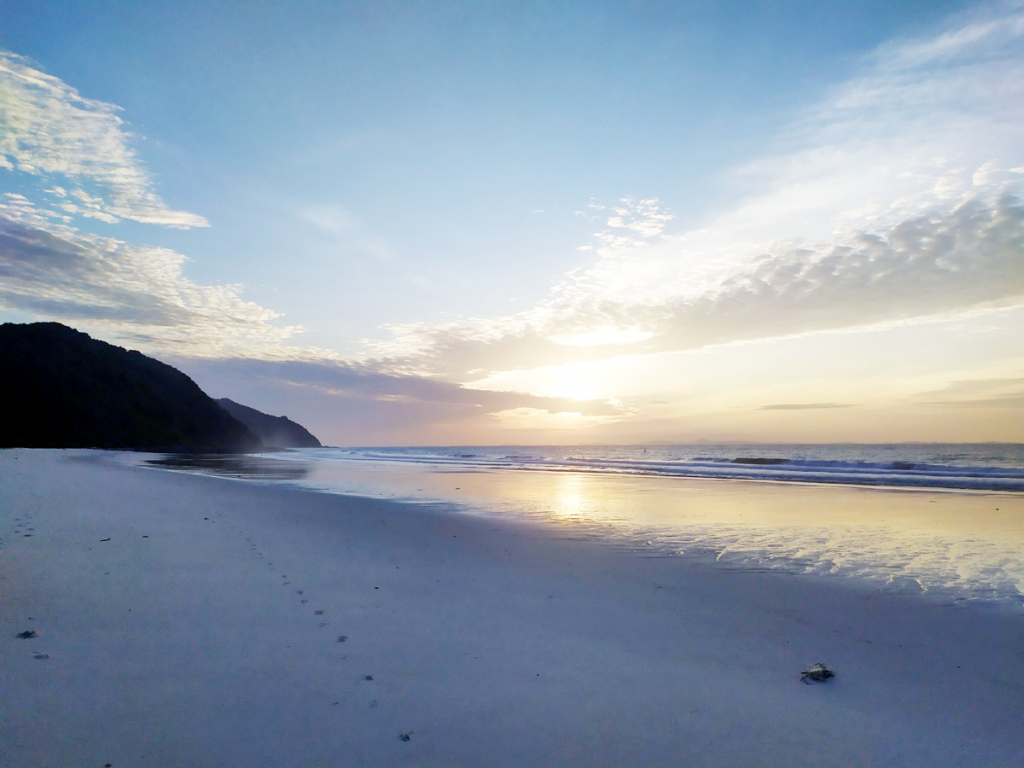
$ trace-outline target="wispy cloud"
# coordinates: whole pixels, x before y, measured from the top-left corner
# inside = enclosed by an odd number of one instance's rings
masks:
[[[299,218],[311,225],[321,237],[335,244],[354,249],[383,262],[392,261],[394,256],[391,247],[385,239],[369,231],[357,215],[347,208],[337,204],[316,204],[303,207],[298,211]]]
[[[545,301],[518,315],[391,327],[392,339],[372,343],[373,353],[398,370],[435,374],[466,381],[497,371],[605,358],[612,355],[682,350],[720,343],[914,320],[1024,302],[1024,209],[1019,198],[1024,151],[1024,5],[1016,1],[956,17],[934,38],[885,46],[866,58],[860,76],[837,86],[826,99],[800,116],[763,159],[735,170],[730,177],[743,201],[701,228],[677,234],[665,231],[673,217],[655,200],[626,200],[610,208],[594,205],[579,213],[605,223],[590,246],[594,261],[568,274]]]
[[[32,66],[26,58],[0,50],[0,171],[20,172],[63,182],[49,190],[58,208],[67,214],[84,216],[110,222],[125,219],[177,228],[204,227],[209,225],[201,215],[170,209],[156,193],[151,179],[131,146],[132,135],[128,132],[116,106],[84,97],[74,88]]]
[[[912,400],[923,405],[951,407],[992,408],[1024,408],[1024,378],[990,378],[988,379],[972,379],[952,382],[943,389],[919,394]]]
[[[854,407],[853,404],[841,403],[793,403],[791,404],[776,404],[763,406],[758,410],[773,411],[814,410],[824,409],[847,408]]]

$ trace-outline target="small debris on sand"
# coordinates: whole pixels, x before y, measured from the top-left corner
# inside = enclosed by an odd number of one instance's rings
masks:
[[[44,660],[49,659],[49,654],[43,653],[37,653],[33,655],[33,658],[37,660]]]
[[[809,685],[809,681],[820,682],[824,682],[836,675],[824,664],[817,663],[802,672],[801,681]]]
[[[403,733],[399,734],[398,738],[404,742],[407,742],[411,740],[411,734],[409,733]]]
[[[38,637],[36,630],[26,630],[16,635],[16,638],[21,639],[29,639]]]
[[[314,614],[317,615],[323,615],[325,611],[321,610],[315,610]]]
[[[101,539],[100,542],[106,542],[111,540],[111,538],[109,537],[107,538]]]
[[[373,676],[371,675],[367,675],[363,678],[367,681],[371,681],[373,680]]]
[[[346,642],[348,638],[348,636],[342,635],[340,637],[339,635],[337,642],[342,643]]]

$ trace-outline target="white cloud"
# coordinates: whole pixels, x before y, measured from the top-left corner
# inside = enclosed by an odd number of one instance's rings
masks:
[[[186,279],[181,271],[187,257],[165,248],[132,245],[113,239],[80,233],[50,212],[38,210],[22,196],[8,193],[0,202],[0,309],[65,321],[137,347],[203,357],[243,354],[276,356],[300,354],[304,351],[281,346],[301,328],[274,324],[280,315],[240,297],[240,285],[203,286]]]
[[[126,219],[178,228],[205,227],[209,224],[201,215],[169,209],[154,190],[152,181],[130,145],[131,134],[126,131],[117,106],[83,97],[66,83],[31,66],[25,58],[0,50],[0,168],[49,178],[63,177],[71,190],[55,187],[57,197],[66,201],[61,206],[66,212],[111,222]],[[95,195],[88,194],[81,185],[93,187]]]

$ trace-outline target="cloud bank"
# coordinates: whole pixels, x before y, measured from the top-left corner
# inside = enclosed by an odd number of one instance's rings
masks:
[[[84,97],[64,82],[35,68],[25,58],[0,50],[0,170],[15,171],[62,181],[70,187],[54,186],[50,191],[62,212],[112,223],[123,219],[178,228],[204,227],[209,225],[201,215],[169,209],[154,190],[153,184],[130,144],[132,136],[125,129],[116,106]],[[93,194],[83,188],[83,184],[93,189]]]

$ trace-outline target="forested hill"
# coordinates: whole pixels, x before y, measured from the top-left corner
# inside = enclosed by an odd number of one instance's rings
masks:
[[[58,323],[6,324],[0,325],[0,388],[5,415],[0,421],[0,447],[93,448],[201,452],[230,452],[256,450],[262,446],[258,438],[199,388],[186,374],[139,352],[116,347]]]

